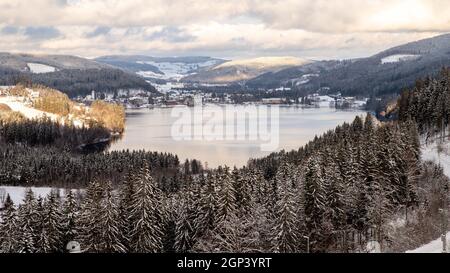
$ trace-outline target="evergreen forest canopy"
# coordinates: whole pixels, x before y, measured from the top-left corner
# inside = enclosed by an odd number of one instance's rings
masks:
[[[51,145],[9,144],[1,146],[1,183],[19,185],[56,185],[71,188],[82,188],[88,185],[86,191],[68,191],[64,197],[55,192],[44,198],[37,198],[29,190],[22,204],[14,206],[8,196],[1,214],[0,231],[0,252],[63,252],[65,244],[72,239],[80,242],[83,250],[90,252],[239,252],[243,253],[258,252],[330,252],[365,252],[367,243],[375,240],[380,242],[383,251],[402,251],[415,248],[439,236],[441,230],[436,224],[440,218],[439,209],[448,207],[449,195],[449,178],[444,175],[441,167],[420,160],[420,134],[439,135],[448,123],[448,108],[440,112],[442,99],[432,99],[449,93],[448,72],[444,71],[440,77],[420,82],[413,90],[405,92],[399,100],[399,120],[392,122],[380,123],[371,115],[337,127],[295,151],[275,153],[265,158],[250,160],[248,166],[240,169],[223,166],[212,170],[204,169],[198,161],[188,161],[181,165],[176,156],[145,152],[107,152],[82,154]]]

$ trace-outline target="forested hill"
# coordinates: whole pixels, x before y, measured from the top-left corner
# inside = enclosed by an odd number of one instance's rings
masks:
[[[380,96],[388,94],[398,94],[404,88],[413,86],[416,79],[425,77],[429,75],[436,75],[442,67],[450,66],[450,34],[443,35],[410,43],[389,49],[367,58],[356,59],[333,62],[318,62],[311,66],[286,69],[275,73],[268,73],[249,81],[247,85],[254,88],[259,87],[268,87],[291,86],[295,89],[304,90],[315,92],[322,87],[330,87],[329,93],[341,92],[348,96]]]
[[[133,73],[125,71],[116,67],[86,59],[78,57],[63,55],[40,55],[20,54],[0,53],[0,85],[14,85],[18,83],[26,81],[51,87],[62,91],[72,97],[89,94],[93,89],[99,92],[113,92],[122,89],[141,89],[150,92],[156,92],[156,89],[141,77]]]
[[[450,69],[448,68],[442,70],[438,77],[432,78],[427,78],[417,81],[414,87],[409,90],[405,90],[401,95],[398,102],[398,116],[401,121],[412,120],[416,121],[419,127],[420,133],[427,134],[428,138],[438,134],[444,136],[447,132],[445,131],[449,128],[450,118]]]

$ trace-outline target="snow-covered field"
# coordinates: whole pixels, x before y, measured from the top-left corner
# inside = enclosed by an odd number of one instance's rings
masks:
[[[156,62],[136,62],[143,64],[143,63],[152,65],[158,68],[162,72],[165,74],[161,74],[155,73],[151,71],[141,71],[136,73],[144,77],[148,77],[167,80],[173,80],[177,81],[186,76],[194,70],[205,67],[213,66],[217,64],[217,60],[210,60],[210,61],[195,63],[186,63]]]
[[[31,72],[34,73],[39,74],[44,73],[48,73],[55,72],[56,70],[56,68],[51,66],[46,65],[37,63],[27,63],[28,66]]]
[[[392,55],[381,59],[381,63],[383,64],[394,63],[405,61],[411,61],[420,58],[420,55],[404,54],[395,54],[397,55]]]
[[[6,104],[7,105],[14,111],[22,113],[26,118],[31,119],[40,118],[44,116],[46,116],[55,121],[59,118],[58,117],[57,115],[41,111],[33,108],[27,105],[24,101],[25,99],[22,97],[6,96],[2,97],[0,97],[0,103]]]

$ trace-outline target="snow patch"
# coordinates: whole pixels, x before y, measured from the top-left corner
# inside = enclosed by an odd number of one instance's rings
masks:
[[[194,71],[200,68],[208,67],[216,65],[218,61],[216,60],[210,60],[210,61],[195,63],[184,63],[180,62],[176,63],[168,62],[156,62],[152,61],[146,62],[138,62],[136,63],[147,64],[157,67],[164,74],[155,73],[151,71],[140,71],[136,73],[141,76],[146,77],[167,80],[174,80],[178,81],[184,77],[188,75]]]
[[[414,250],[406,251],[406,253],[442,253],[443,247],[443,243],[441,238],[439,238],[425,245]],[[447,241],[448,241],[447,245],[449,246],[450,232],[448,233],[447,234]]]
[[[396,63],[400,62],[418,60],[416,59],[420,58],[420,55],[404,54],[395,54],[381,59],[381,63],[383,64]]]
[[[9,194],[11,198],[15,205],[21,204],[22,203],[25,196],[25,192],[29,189],[31,189],[34,193],[36,198],[40,196],[40,197],[44,198],[45,197],[50,193],[53,188],[47,187],[30,187],[32,188],[13,186],[0,186],[0,207],[2,207],[7,195]]]
[[[38,110],[28,106],[25,101],[26,101],[26,99],[22,97],[7,96],[5,97],[0,97],[0,103],[6,104],[7,105],[14,111],[19,112],[27,118],[30,119],[37,119],[41,118],[45,116],[50,118],[53,122],[58,120],[58,116],[57,115]]]
[[[264,69],[277,67],[290,66],[298,66],[306,64],[310,62],[310,61],[304,59],[293,57],[260,57],[262,58],[245,59],[226,62],[216,67],[213,69],[217,69],[235,66],[243,66],[256,69]]]
[[[27,63],[28,66],[31,72],[37,74],[48,73],[55,72],[56,70],[56,68],[51,66],[46,65],[37,63]]]
[[[432,143],[427,144],[429,145],[423,144],[421,150],[422,156],[422,160],[428,161],[432,161],[439,165],[443,168],[444,174],[450,178],[450,141],[445,141],[441,144],[439,141],[435,141]]]

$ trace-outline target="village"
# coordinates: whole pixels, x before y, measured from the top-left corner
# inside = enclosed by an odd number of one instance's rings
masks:
[[[331,95],[321,95],[317,92],[303,97],[290,98],[277,94],[287,90],[284,88],[272,89],[265,91],[265,97],[259,97],[249,93],[221,93],[207,92],[199,90],[190,90],[179,88],[166,90],[158,94],[151,94],[143,90],[135,89],[120,90],[114,93],[102,93],[93,91],[88,96],[77,96],[74,100],[88,105],[96,100],[102,100],[112,103],[118,103],[123,105],[128,109],[153,108],[167,108],[179,106],[185,106],[192,107],[200,102],[204,104],[214,104],[219,105],[240,104],[249,105],[247,104],[264,105],[297,105],[306,108],[314,108],[327,107],[344,109],[343,108],[363,108],[368,100],[366,98],[344,97],[339,93]],[[319,90],[321,94],[324,90]]]

